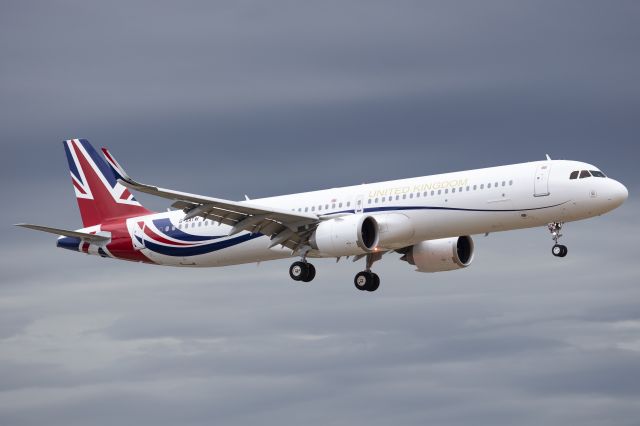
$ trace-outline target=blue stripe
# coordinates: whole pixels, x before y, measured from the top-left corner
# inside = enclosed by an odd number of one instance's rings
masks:
[[[157,253],[169,256],[178,257],[185,257],[205,254],[231,247],[262,236],[262,234],[245,234],[240,236],[221,241],[215,242],[210,244],[188,247],[170,247],[153,243],[145,240],[145,247]]]
[[[565,204],[570,201],[566,201],[564,202],[553,205],[541,207],[520,209],[481,209],[459,208],[453,207],[431,206],[423,206],[385,207],[364,208],[364,212],[394,211],[395,210],[446,210],[457,211],[480,212],[513,212],[526,211],[539,210],[556,207]]]
[[[80,238],[72,237],[62,237],[57,240],[57,247],[62,248],[69,250],[75,251],[79,251],[79,246],[81,242]]]
[[[172,225],[171,220],[167,218],[165,219],[158,219],[152,221],[158,230],[162,231],[161,233],[172,238],[182,241],[194,242],[207,241],[215,239],[223,238],[225,236],[202,236],[190,234],[186,233]],[[169,231],[165,231],[165,227],[169,227]]]
[[[457,211],[480,212],[515,212],[539,210],[556,207],[568,203],[569,201],[547,206],[533,208],[513,209],[478,209],[437,206],[398,206],[372,207],[366,208],[362,211],[366,213],[389,211],[418,210],[444,210]],[[352,210],[345,210],[325,213],[322,215],[328,215],[349,213],[354,214],[356,210],[350,209]]]

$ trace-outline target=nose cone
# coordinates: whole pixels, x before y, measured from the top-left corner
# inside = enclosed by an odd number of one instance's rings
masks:
[[[625,202],[628,197],[628,191],[626,187],[621,183],[615,180],[611,180],[608,199],[612,204],[613,209],[621,205]]]

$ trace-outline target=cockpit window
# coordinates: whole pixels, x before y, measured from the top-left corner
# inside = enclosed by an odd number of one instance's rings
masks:
[[[583,169],[580,173],[580,179],[587,178],[591,176],[589,172],[590,171],[584,170]]]
[[[592,176],[596,177],[605,178],[606,178],[606,175],[600,171],[595,170],[591,170],[590,172]]]
[[[577,179],[578,177],[579,171],[572,171],[570,175],[570,179]]]

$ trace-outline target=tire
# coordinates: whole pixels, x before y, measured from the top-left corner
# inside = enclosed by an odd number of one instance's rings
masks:
[[[354,284],[357,289],[363,291],[367,290],[371,284],[373,280],[373,273],[362,271],[355,275]]]
[[[292,264],[289,269],[289,274],[292,279],[296,281],[304,281],[308,277],[309,273],[309,269],[306,263],[298,261]]]
[[[367,291],[372,292],[376,291],[379,288],[380,284],[380,279],[378,275],[374,273],[371,273],[373,279],[370,286],[366,289]]]
[[[563,250],[561,245],[555,244],[552,248],[552,254],[557,257],[562,257]]]
[[[308,282],[312,281],[315,278],[316,272],[315,266],[309,263],[306,263],[307,271],[306,277],[305,277],[301,280],[304,282]]]
[[[567,255],[568,251],[567,247],[563,245],[561,245],[561,252],[559,256],[561,257],[565,257]]]

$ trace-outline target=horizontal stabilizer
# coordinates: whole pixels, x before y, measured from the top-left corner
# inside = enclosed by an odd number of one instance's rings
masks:
[[[75,231],[61,229],[37,225],[20,223],[22,224],[16,224],[14,225],[30,229],[46,232],[57,235],[78,238],[84,241],[92,243],[96,243],[105,242],[109,240],[109,238],[104,236]]]

